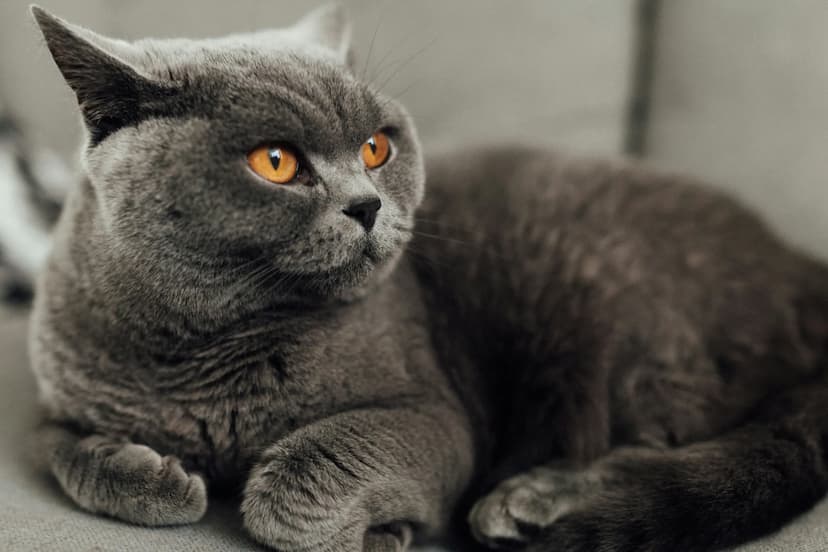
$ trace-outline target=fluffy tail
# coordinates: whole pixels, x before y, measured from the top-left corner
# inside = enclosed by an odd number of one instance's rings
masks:
[[[70,173],[55,155],[43,152],[33,156],[27,155],[19,129],[0,102],[0,301],[8,302],[25,301],[30,296],[34,279],[45,261],[50,245],[50,230],[56,219],[70,179]]]

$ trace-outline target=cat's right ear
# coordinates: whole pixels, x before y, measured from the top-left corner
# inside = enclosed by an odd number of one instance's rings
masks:
[[[144,76],[121,58],[128,54],[130,46],[126,43],[108,39],[56,17],[37,6],[31,6],[31,12],[39,27],[54,60],[63,77],[75,93],[85,122],[90,134],[91,145],[95,145],[116,130],[140,120],[144,100],[164,93],[163,87]]]
[[[333,54],[343,66],[352,67],[354,62],[354,58],[351,44],[352,30],[351,24],[344,5],[339,2],[333,2],[316,8],[306,15],[289,29],[303,38],[305,41],[319,45]]]

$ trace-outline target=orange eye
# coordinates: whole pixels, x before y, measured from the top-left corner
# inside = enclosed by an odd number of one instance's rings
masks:
[[[380,131],[373,134],[362,146],[361,153],[365,166],[369,169],[374,169],[380,167],[388,160],[390,153],[390,141],[385,133]]]
[[[287,184],[293,181],[297,176],[299,169],[299,163],[296,154],[289,149],[281,146],[277,147],[262,146],[252,151],[247,158],[250,168],[258,175],[268,181],[279,184]]]

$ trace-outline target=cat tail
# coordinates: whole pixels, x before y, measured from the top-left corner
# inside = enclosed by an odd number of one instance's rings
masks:
[[[543,529],[528,550],[534,552],[561,550],[602,550],[616,552],[638,550],[669,550],[674,551],[717,550],[736,545],[771,532],[814,505],[828,490],[828,378],[824,375],[817,380],[779,395],[761,407],[757,420],[714,439],[668,450],[638,449],[618,449],[588,468],[603,482],[597,494]]]
[[[50,231],[57,218],[71,178],[71,171],[53,154],[44,150],[31,155],[24,146],[22,132],[0,101],[0,302],[16,302],[29,300],[35,277],[43,265],[50,247]]]

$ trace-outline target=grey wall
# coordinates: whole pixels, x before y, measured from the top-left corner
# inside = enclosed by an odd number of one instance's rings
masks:
[[[647,138],[649,157],[658,164],[702,175],[717,185],[730,190],[761,211],[790,240],[828,258],[828,3],[824,0],[692,0],[664,0],[659,17],[650,125]]]
[[[575,151],[610,153],[621,151],[631,74],[636,0],[348,0],[356,25],[356,48],[362,68],[375,30],[376,37],[366,73],[380,83],[392,75],[385,88],[409,104],[428,147],[450,142],[517,140],[561,146]],[[649,124],[645,130],[646,154],[656,164],[697,174],[731,190],[765,213],[769,220],[795,243],[828,257],[828,3],[824,0],[662,0],[656,21],[657,31]],[[285,24],[318,3],[281,0],[236,0],[217,2],[172,0],[43,0],[44,6],[73,21],[116,36],[207,36]],[[75,147],[77,132],[74,105],[25,11],[29,0],[0,0],[0,94],[28,126],[34,142],[48,144],[67,155]]]
[[[406,101],[418,123],[424,142],[519,140],[563,145],[580,150],[612,152],[620,148],[630,61],[632,0],[522,0],[516,3],[499,0],[351,0],[346,2],[355,21],[355,45],[362,69],[375,31],[375,38],[366,74],[380,84],[388,80],[385,89]],[[281,0],[179,1],[76,0],[72,1],[44,0],[40,4],[68,20],[114,36],[132,38],[147,36],[210,36],[287,24],[318,3]],[[0,0],[0,94],[30,127],[34,139],[68,153],[75,145],[77,125],[71,95],[62,83],[26,11],[30,0]]]

